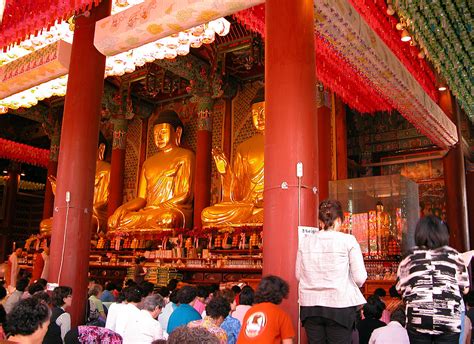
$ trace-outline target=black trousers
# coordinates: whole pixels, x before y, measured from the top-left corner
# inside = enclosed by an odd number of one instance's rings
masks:
[[[431,343],[440,344],[455,344],[459,343],[460,333],[449,333],[438,335],[423,334],[409,328],[408,333],[411,344],[433,344]]]
[[[304,320],[303,325],[305,329],[308,339],[308,343],[313,344],[350,344],[352,335],[352,328],[347,328],[339,324],[333,320],[322,317],[317,316],[315,317],[309,317]]]

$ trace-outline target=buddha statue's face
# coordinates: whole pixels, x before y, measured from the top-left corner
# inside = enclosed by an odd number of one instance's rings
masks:
[[[256,129],[259,131],[263,132],[265,128],[265,102],[257,102],[259,103],[254,103],[252,106],[252,117],[253,123]]]
[[[180,137],[179,133],[181,132],[181,128],[178,127],[176,131],[174,129],[172,125],[167,123],[162,123],[154,126],[154,137],[155,143],[159,150],[166,150],[170,149],[175,146],[179,146],[180,141]]]

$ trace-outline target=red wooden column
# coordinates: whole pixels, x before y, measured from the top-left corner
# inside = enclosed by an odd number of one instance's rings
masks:
[[[111,216],[114,212],[123,202],[123,195],[124,175],[126,146],[127,124],[127,120],[120,118],[118,119],[113,119],[114,128],[113,133],[112,155],[111,162],[111,176],[109,189],[110,191],[108,203],[108,216]]]
[[[331,180],[332,162],[331,139],[332,135],[331,134],[331,109],[324,103],[324,90],[322,89],[318,89],[317,98],[317,121],[318,133],[317,137],[318,149],[318,156],[320,163],[318,167],[318,188],[319,192],[318,195],[320,200],[328,199],[329,195],[329,181]]]
[[[85,301],[87,294],[90,242],[90,232],[99,125],[105,66],[105,57],[98,52],[93,45],[95,22],[110,14],[111,0],[103,0],[99,5],[91,10],[89,16],[83,15],[77,16],[72,47],[71,57],[61,136],[55,205],[59,210],[54,212],[49,275],[49,281],[72,287],[74,295],[70,312],[73,326],[80,324],[84,320]],[[66,194],[70,194],[70,202],[66,200]]]
[[[265,140],[264,247],[263,275],[271,274],[278,275],[290,283],[290,298],[284,302],[283,307],[290,313],[296,330],[298,324],[297,283],[295,276],[295,262],[297,249],[298,197],[296,165],[300,160],[304,165],[304,176],[301,183],[310,187],[317,184],[317,129],[315,96],[316,92],[313,2],[308,0],[266,0],[265,84],[266,117]],[[316,198],[311,189],[301,189],[301,225],[316,226]],[[281,188],[282,182],[287,182],[290,187],[286,190]]]
[[[214,100],[209,97],[207,98],[202,98],[198,106],[198,125],[196,151],[195,178],[194,183],[194,227],[202,227],[201,214],[203,209],[210,205],[211,174],[212,154],[212,112]]]
[[[57,175],[58,160],[59,148],[59,142],[60,138],[58,134],[50,138],[51,140],[49,160],[47,168],[47,177],[52,176],[56,177]],[[43,219],[49,218],[53,216],[54,202],[54,196],[51,184],[47,178],[46,183],[45,190],[44,202],[43,215]]]
[[[461,252],[468,250],[470,246],[469,241],[469,236],[467,212],[466,187],[465,169],[464,158],[462,148],[462,134],[460,128],[460,118],[458,106],[456,102],[447,91],[441,93],[439,104],[442,109],[454,123],[456,125],[459,139],[458,143],[453,147],[449,151],[443,160],[444,176],[446,191],[446,203],[447,221],[450,231],[450,245]]]

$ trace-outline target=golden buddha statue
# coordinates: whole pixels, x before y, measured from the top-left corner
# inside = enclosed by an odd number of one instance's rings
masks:
[[[183,125],[176,112],[169,110],[161,113],[153,124],[153,130],[154,140],[159,152],[149,158],[144,162],[139,182],[138,197],[120,206],[108,220],[109,232],[122,231],[152,231],[171,230],[177,228],[191,227],[193,192],[193,181],[195,157],[192,151],[180,147]]]
[[[93,209],[92,224],[93,232],[105,231],[107,222],[107,206],[108,202],[111,167],[110,163],[104,161],[106,147],[105,143],[100,143],[98,148],[94,186]],[[52,229],[52,216],[51,218],[45,219],[40,222],[40,233],[44,236],[50,236]],[[52,187],[53,195],[56,191],[56,177],[50,175],[48,179]]]
[[[222,192],[222,198],[221,202],[204,209],[201,215],[203,227],[221,227],[230,226],[263,225],[264,161],[264,139],[265,117],[264,88],[261,88],[252,102],[252,122],[259,133],[255,135],[238,146],[232,166],[225,155],[220,149],[214,148],[212,152],[216,167],[221,176]]]

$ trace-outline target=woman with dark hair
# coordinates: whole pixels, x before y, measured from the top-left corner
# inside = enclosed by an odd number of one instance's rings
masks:
[[[458,343],[461,329],[461,312],[460,308],[462,293],[469,292],[469,280],[467,270],[460,254],[454,249],[448,246],[449,240],[449,234],[446,226],[437,216],[429,215],[420,219],[415,230],[415,246],[412,251],[399,265],[397,289],[401,294],[406,306],[407,322],[406,326],[411,343]]]
[[[290,316],[284,310],[278,306],[284,298],[287,298],[289,293],[289,284],[278,276],[269,275],[262,278],[255,294],[255,305],[248,310],[244,318],[238,339],[236,344],[259,343],[275,343],[292,344],[295,333]]]
[[[71,328],[71,319],[70,314],[65,311],[66,308],[71,306],[72,298],[72,288],[65,286],[59,286],[54,289],[52,295],[52,313],[48,330],[43,340],[43,344],[59,344],[63,343],[65,335]]]
[[[382,321],[380,319],[385,307],[384,303],[380,299],[378,295],[372,295],[367,299],[367,303],[363,307],[364,319],[358,323],[357,328],[359,335],[359,344],[368,344],[370,338],[373,331],[378,328],[387,325]]]
[[[343,219],[343,212],[340,202],[333,200],[324,200],[319,207],[320,231],[301,240],[297,254],[296,267],[296,277],[299,283],[300,317],[310,343],[325,343],[330,338],[332,343],[346,343],[350,342],[356,318],[357,306],[365,303],[365,299],[359,289],[365,282],[367,275],[360,247],[354,236],[340,232]]]
[[[246,312],[250,309],[254,302],[254,291],[250,286],[246,286],[244,287],[243,287],[239,296],[239,305],[237,305],[236,310],[232,313],[232,317],[236,318],[242,324],[244,316],[245,316]]]
[[[206,307],[206,313],[207,315],[204,319],[192,321],[186,325],[190,328],[194,328],[198,327],[203,328],[210,332],[218,339],[220,344],[228,344],[226,331],[220,327],[224,320],[229,314],[230,310],[230,305],[227,299],[221,296],[215,296],[209,303]]]
[[[33,297],[19,301],[8,315],[5,328],[8,338],[8,342],[17,343],[41,343],[48,329],[51,313],[47,304],[36,298]]]

